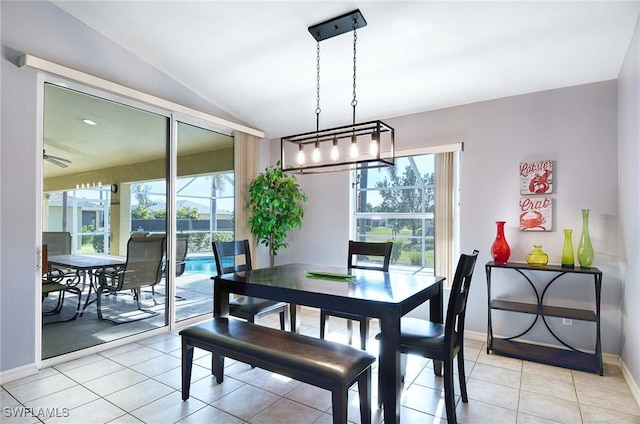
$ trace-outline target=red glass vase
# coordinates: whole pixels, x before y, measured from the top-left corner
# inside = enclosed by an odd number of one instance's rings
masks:
[[[496,221],[497,229],[497,234],[494,242],[491,248],[491,253],[495,263],[506,263],[510,256],[510,248],[508,244],[504,235],[504,229],[505,221]]]

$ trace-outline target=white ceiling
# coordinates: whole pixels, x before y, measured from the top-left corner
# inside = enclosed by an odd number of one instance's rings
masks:
[[[358,31],[357,58],[357,121],[380,119],[497,98],[617,78],[640,11],[640,2],[472,1],[361,1],[355,2],[335,1],[121,1],[53,1],[56,5],[242,121],[266,132],[267,137],[276,137],[314,130],[316,101],[316,42],[306,29],[312,25],[359,8],[368,24]],[[349,33],[321,42],[321,103],[320,128],[351,124],[353,36]]]

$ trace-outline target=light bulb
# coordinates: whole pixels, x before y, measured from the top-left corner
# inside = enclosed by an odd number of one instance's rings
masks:
[[[337,138],[334,137],[333,142],[333,146],[331,150],[331,158],[333,161],[337,161],[339,159],[339,155],[338,144]]]
[[[369,151],[370,155],[375,156],[377,156],[378,150],[378,144],[376,140],[374,139],[373,138],[370,145],[370,149]]]
[[[360,155],[359,154],[357,143],[357,140],[355,135],[353,135],[351,139],[350,156],[352,158],[356,158]]]
[[[297,157],[297,161],[298,165],[304,165],[305,161],[305,157],[302,144],[300,144],[299,147],[299,151]]]
[[[312,153],[312,158],[313,162],[319,162],[321,158],[321,155],[319,147],[319,143],[320,142],[316,141],[314,149]]]
[[[371,134],[370,155],[375,156],[377,156],[379,149],[379,132],[376,131]]]

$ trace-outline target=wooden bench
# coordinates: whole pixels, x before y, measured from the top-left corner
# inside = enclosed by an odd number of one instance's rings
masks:
[[[218,383],[222,383],[224,375],[224,356],[292,378],[328,390],[332,392],[333,423],[347,423],[348,390],[357,381],[360,397],[361,423],[371,424],[371,366],[376,358],[364,351],[345,345],[289,332],[282,331],[234,319],[217,317],[179,331],[182,338],[182,399],[187,400],[189,396],[194,346],[212,352],[212,372]]]

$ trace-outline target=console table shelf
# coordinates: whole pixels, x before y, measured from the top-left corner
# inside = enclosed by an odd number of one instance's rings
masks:
[[[489,261],[485,266],[487,278],[488,298],[488,314],[487,353],[491,352],[517,358],[584,371],[603,373],[600,333],[600,305],[602,274],[600,270],[594,267],[586,268],[567,268],[555,265],[551,265],[543,267],[534,267],[524,263],[511,262],[502,264]],[[581,309],[544,305],[545,294],[551,285],[561,277],[568,274],[575,274],[589,276],[593,278],[595,289],[595,301],[594,310]],[[554,333],[547,322],[546,317],[564,318],[596,323],[596,342],[594,352],[584,352],[569,345]],[[491,281],[492,271],[499,268],[514,270],[530,284],[538,303],[528,303],[502,299],[493,299],[491,295]],[[492,315],[493,310],[497,310],[534,315],[535,319],[531,325],[520,334],[509,337],[497,337],[493,336]],[[517,341],[533,328],[540,317],[551,335],[567,349],[538,345],[534,343]],[[552,272],[551,278],[540,293],[529,277],[524,271],[537,272]]]
[[[569,318],[579,320],[595,322],[597,321],[597,316],[592,310],[587,310],[550,306],[540,306],[536,304],[525,303],[509,301],[494,299],[491,303],[491,308],[497,310],[501,310],[556,317],[563,318]]]
[[[525,359],[540,363],[589,372],[593,372],[599,370],[599,361],[594,354],[587,353],[544,346],[534,344],[496,338],[493,342],[492,351],[501,355],[521,359]]]

